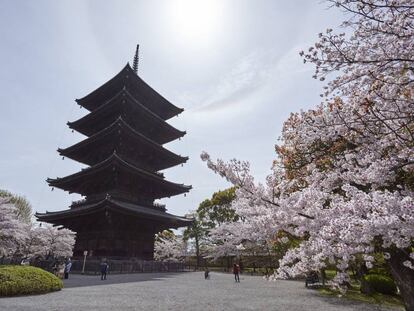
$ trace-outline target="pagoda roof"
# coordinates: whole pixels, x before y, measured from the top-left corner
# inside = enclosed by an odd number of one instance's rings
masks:
[[[184,136],[187,132],[178,130],[166,122],[136,99],[126,89],[122,89],[111,98],[101,105],[95,110],[81,118],[75,121],[67,123],[69,127],[87,136],[95,134],[108,126],[123,114],[125,121],[129,121],[129,125],[141,133],[150,138],[158,143],[163,144]]]
[[[186,186],[182,184],[173,183],[165,180],[162,174],[150,172],[144,169],[135,166],[122,159],[122,158],[114,152],[110,157],[99,163],[74,174],[61,178],[52,179],[48,178],[47,181],[50,186],[59,188],[70,192],[71,193],[75,192],[84,195],[91,195],[106,189],[100,189],[97,187],[108,187],[117,188],[117,186],[111,183],[115,180],[120,183],[126,182],[135,187],[134,191],[144,189],[149,192],[151,197],[155,198],[159,198],[172,196],[187,192],[191,189],[191,186]],[[118,172],[125,175],[117,177]]]
[[[88,165],[95,165],[112,154],[114,150],[119,154],[122,152],[128,153],[122,150],[128,150],[134,154],[127,157],[132,160],[134,155],[141,153],[147,155],[156,154],[152,159],[148,156],[143,156],[149,166],[157,171],[183,163],[187,161],[189,157],[182,157],[168,150],[140,133],[136,131],[125,122],[121,116],[116,121],[106,128],[82,141],[74,145],[64,149],[58,149],[59,154]],[[124,139],[129,139],[131,143],[126,144]],[[119,143],[122,139],[124,145],[120,146]]]
[[[35,215],[38,220],[52,223],[57,225],[60,224],[66,220],[78,217],[88,216],[104,211],[110,211],[150,220],[154,220],[166,223],[175,228],[186,226],[190,225],[194,220],[170,214],[158,209],[143,206],[113,199],[108,196],[104,199],[98,202],[74,208],[61,211],[41,213],[36,213]]]
[[[113,96],[125,87],[126,88],[149,109],[163,119],[166,120],[181,113],[184,110],[175,106],[167,100],[152,88],[134,72],[128,62],[127,65],[115,76],[107,82],[89,94],[82,98],[76,100],[77,103],[90,111],[92,111],[96,109]]]

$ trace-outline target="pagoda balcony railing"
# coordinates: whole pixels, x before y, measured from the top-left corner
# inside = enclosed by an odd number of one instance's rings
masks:
[[[137,204],[141,206],[147,207],[150,208],[155,208],[164,211],[166,211],[166,207],[164,204],[156,203],[143,197],[139,197],[133,196],[128,193],[122,192],[116,192],[109,195],[114,198],[128,203]]]
[[[166,209],[166,205],[164,204],[157,203],[153,203],[153,207],[154,207],[161,210],[165,211]]]
[[[101,194],[97,195],[90,195],[86,198],[79,200],[75,201],[74,200],[70,206],[70,208],[76,207],[89,203],[94,203],[102,200],[107,196],[104,194]]]
[[[164,211],[166,211],[166,205],[164,204],[153,202],[145,202],[141,200],[144,198],[138,198],[129,194],[122,192],[115,192],[108,194],[102,194],[90,195],[83,199],[71,202],[70,208],[75,208],[86,204],[90,204],[98,202],[106,198],[112,198],[120,200],[126,202],[134,204],[138,204],[145,207],[154,208]]]
[[[77,207],[86,203],[88,201],[85,199],[80,199],[82,200],[73,201],[70,206],[70,208]]]

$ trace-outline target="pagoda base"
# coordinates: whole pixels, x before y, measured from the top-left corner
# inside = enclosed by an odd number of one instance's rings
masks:
[[[73,254],[74,257],[82,257],[87,250],[89,256],[104,258],[122,259],[127,258],[135,258],[145,260],[153,260],[154,242],[155,232],[151,233],[147,232],[140,232],[137,234],[133,234],[128,231],[112,231],[110,237],[107,231],[103,231],[99,232],[84,232],[86,233],[78,232],[74,249]]]
[[[36,217],[41,221],[46,221],[55,225],[60,225],[77,233],[73,256],[78,258],[83,256],[86,250],[89,257],[127,259],[132,258],[149,261],[153,260],[155,234],[169,228],[176,228],[190,225],[193,220],[176,216],[167,213],[157,208],[150,208],[115,200],[107,198],[99,202],[91,204],[80,205],[67,210],[42,214],[36,213]]]
[[[108,217],[103,217],[102,221],[96,222],[77,228],[76,242],[74,248],[74,252],[73,256],[78,257],[83,256],[86,250],[89,256],[104,258],[115,258],[119,259],[126,258],[135,258],[145,260],[153,260],[155,234],[159,232],[159,226],[155,223],[147,221],[145,222],[139,219],[118,214],[112,214],[108,222]]]

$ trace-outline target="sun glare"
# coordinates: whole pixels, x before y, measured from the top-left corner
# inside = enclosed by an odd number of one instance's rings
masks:
[[[221,13],[221,6],[219,0],[177,0],[173,2],[171,10],[175,29],[179,34],[187,39],[194,40],[207,40],[215,35],[216,30],[219,26]]]

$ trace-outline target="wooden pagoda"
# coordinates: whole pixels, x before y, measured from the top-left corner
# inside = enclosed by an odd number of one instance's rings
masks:
[[[176,228],[189,225],[192,220],[167,213],[164,205],[155,204],[154,200],[188,192],[192,187],[167,181],[159,171],[187,162],[188,158],[180,156],[161,146],[186,134],[169,125],[166,120],[181,113],[183,110],[173,105],[154,90],[140,78],[128,63],[116,76],[88,95],[75,101],[91,112],[74,122],[68,122],[69,127],[87,136],[83,141],[64,149],[57,149],[60,155],[88,165],[85,169],[66,177],[46,180],[50,186],[59,188],[72,193],[78,193],[84,196],[83,200],[72,203],[69,209],[55,212],[35,213],[38,220],[66,227],[77,233],[74,256],[81,256],[85,250],[96,257],[153,259],[154,241],[154,234],[168,228]]]

